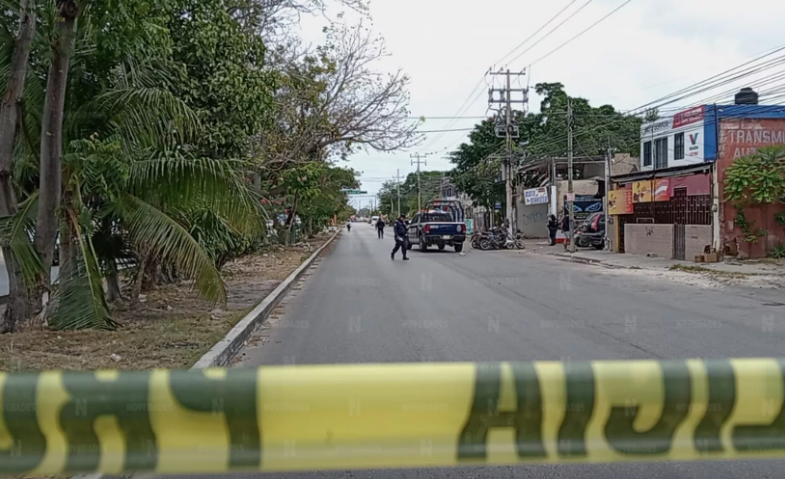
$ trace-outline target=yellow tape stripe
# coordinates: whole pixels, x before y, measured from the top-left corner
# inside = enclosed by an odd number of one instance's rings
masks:
[[[0,473],[6,474],[155,471],[162,473],[199,473],[253,470],[263,471],[446,466],[477,464],[661,461],[785,457],[785,412],[783,408],[785,359],[743,359],[712,361],[636,361],[573,363],[527,363],[310,366],[194,371],[94,372],[51,372],[29,375],[0,375]]]

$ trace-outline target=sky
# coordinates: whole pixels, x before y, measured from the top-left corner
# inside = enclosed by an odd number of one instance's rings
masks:
[[[610,104],[620,110],[630,110],[742,63],[785,42],[780,33],[780,20],[785,17],[785,2],[774,0],[634,0],[576,39],[549,56],[545,56],[625,2],[621,0],[371,0],[372,29],[383,37],[391,55],[377,62],[379,71],[403,70],[411,79],[411,115],[427,117],[420,127],[421,131],[470,128],[487,114],[487,84],[493,77],[483,77],[488,68],[527,72],[520,79],[520,88],[542,82],[562,82],[570,95],[587,98],[592,105]],[[466,140],[467,131],[427,134],[421,145],[396,153],[362,152],[351,156],[347,165],[361,171],[362,189],[375,194],[385,179],[392,179],[399,169],[402,177],[414,170],[409,156],[414,153],[429,153],[424,170],[450,170],[451,164],[444,156]],[[300,24],[303,38],[318,43],[325,17],[305,17]],[[513,50],[571,2],[571,7],[519,49]],[[540,101],[532,92],[529,110],[536,111]],[[712,95],[708,91],[684,102],[692,103]],[[556,29],[561,22],[584,5],[580,11]],[[355,198],[355,206],[361,199],[366,205],[370,198]],[[330,17],[340,9],[327,11]]]

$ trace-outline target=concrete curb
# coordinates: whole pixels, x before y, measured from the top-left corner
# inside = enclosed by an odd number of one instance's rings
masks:
[[[203,369],[211,367],[221,367],[226,366],[241,348],[245,342],[251,335],[259,324],[263,323],[283,298],[315,261],[322,252],[340,234],[339,230],[321,246],[304,262],[268,295],[249,313],[231,329],[229,333],[194,364],[190,369]]]
[[[588,264],[604,264],[602,261],[593,259],[576,256],[570,253],[554,253],[554,256],[562,257],[563,258],[567,258],[573,261]]]
[[[239,322],[235,325],[225,337],[215,345],[193,365],[190,369],[203,369],[211,367],[224,367],[228,364],[255,330],[257,326],[264,322],[275,308],[296,283],[313,264],[319,256],[335,239],[341,233],[340,229],[334,234],[305,261],[268,295],[249,313]],[[99,479],[143,477],[152,473],[146,473],[142,475],[131,474],[123,475],[106,475],[99,473],[73,476],[69,479]]]

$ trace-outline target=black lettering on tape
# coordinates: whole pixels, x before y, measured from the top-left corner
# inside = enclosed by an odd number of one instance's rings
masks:
[[[36,401],[39,376],[35,374],[26,374],[22,375],[9,375],[5,377],[2,390],[2,411],[3,421],[12,439],[11,449],[0,449],[0,474],[10,474],[28,472],[40,465],[46,453],[47,444],[46,439],[38,423]]]
[[[697,450],[702,453],[720,452],[724,450],[720,437],[721,429],[730,416],[735,405],[736,395],[735,373],[729,360],[713,360],[704,362],[708,378],[708,402],[704,416],[696,428],[694,438],[694,444]]]
[[[487,442],[489,430],[495,428],[514,428],[516,437],[516,449],[519,458],[533,458],[546,456],[542,438],[542,423],[543,417],[540,384],[533,363],[512,363],[517,407],[516,411],[499,411],[502,372],[500,364],[477,364],[472,407],[458,440],[458,459],[487,459]]]
[[[229,467],[260,467],[262,455],[261,448],[261,434],[258,424],[257,401],[257,369],[227,369],[225,378],[216,379],[205,376],[204,371],[172,371],[169,376],[173,395],[182,406],[193,411],[223,414],[229,431],[231,448],[229,458]]]
[[[158,456],[157,441],[151,425],[149,395],[151,372],[119,372],[116,379],[110,380],[98,379],[95,373],[72,373],[64,372],[62,376],[63,385],[71,397],[60,411],[60,423],[66,437],[68,450],[65,472],[77,472],[96,471],[99,465],[101,452],[99,439],[95,431],[95,422],[99,417],[108,416],[114,417],[125,440],[125,451],[124,470],[129,471],[153,470],[157,466]]]
[[[566,408],[565,415],[558,433],[558,455],[567,457],[580,456],[586,457],[587,453],[585,443],[586,430],[594,410],[595,394],[595,377],[591,363],[580,363],[566,362],[564,364],[566,379]]]
[[[773,421],[767,425],[736,425],[733,429],[732,438],[735,449],[739,451],[748,452],[761,452],[768,451],[785,450],[785,403],[780,402],[779,407],[779,412]],[[783,396],[785,399],[785,360],[779,359],[777,361],[780,372],[783,390]],[[762,401],[760,405],[761,411],[766,411],[774,408]]]
[[[635,404],[625,404],[625,406],[613,406],[608,420],[605,425],[605,436],[610,446],[619,453],[630,455],[651,455],[664,454],[670,451],[675,430],[688,414],[691,402],[691,379],[689,369],[686,362],[669,362],[659,363],[662,371],[664,395],[662,412],[659,419],[653,427],[646,431],[636,431],[633,426],[635,420],[638,414],[639,406]]]

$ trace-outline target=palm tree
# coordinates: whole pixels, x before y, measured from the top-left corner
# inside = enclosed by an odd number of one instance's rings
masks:
[[[165,60],[165,55],[138,59],[138,52],[151,52],[136,45],[128,46],[127,54],[108,69],[103,64],[97,75],[91,54],[97,47],[101,32],[87,27],[80,30],[72,59],[63,129],[64,144],[62,205],[59,218],[61,270],[59,284],[45,313],[50,326],[58,329],[115,328],[102,286],[102,275],[115,275],[118,250],[132,249],[140,272],[151,261],[174,265],[183,278],[192,279],[195,292],[213,302],[225,300],[225,287],[213,259],[189,232],[186,213],[197,207],[208,208],[236,230],[250,235],[262,231],[260,203],[246,186],[242,173],[247,166],[241,161],[198,158],[189,153],[187,142],[200,132],[198,114],[173,94],[172,83],[181,79],[179,71]],[[24,131],[15,151],[14,174],[21,202],[18,213],[0,219],[0,235],[21,267],[26,283],[50,271],[29,239],[34,233],[38,202],[37,146],[46,77],[40,73],[29,75],[25,96]],[[89,26],[91,21],[83,16],[81,22]],[[4,73],[0,63],[0,84]],[[119,248],[104,247],[118,243]]]

